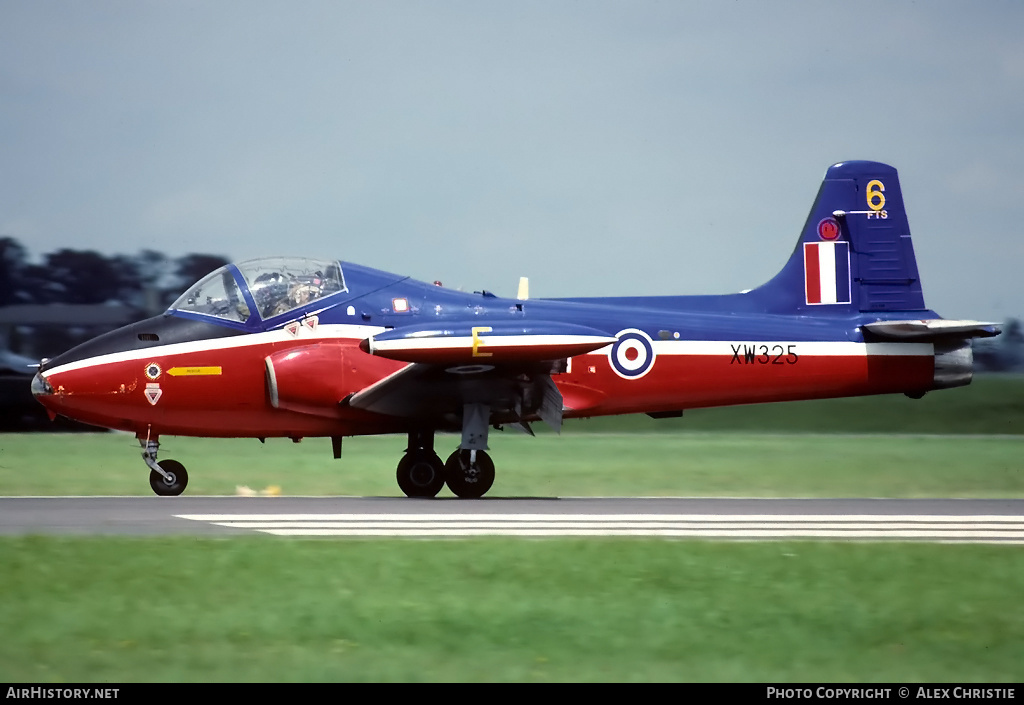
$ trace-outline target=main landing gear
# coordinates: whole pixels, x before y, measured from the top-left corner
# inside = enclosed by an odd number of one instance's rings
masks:
[[[433,432],[414,432],[409,434],[409,445],[404,456],[398,465],[396,475],[399,486],[408,497],[433,497],[439,492],[445,483],[445,466],[433,449]]]
[[[409,434],[409,446],[397,469],[397,480],[400,488],[408,497],[435,497],[446,483],[455,495],[461,498],[474,499],[482,497],[491,487],[495,478],[494,464],[487,453],[482,449],[459,447],[443,464],[433,448],[433,431],[417,431]],[[484,444],[487,437],[484,431]]]
[[[484,495],[491,487],[495,478],[495,467],[493,462],[484,450],[476,450],[458,449],[449,456],[444,466],[446,482],[453,493],[461,498],[478,498]]]
[[[181,494],[187,486],[188,480],[188,475],[184,467],[180,462],[173,460],[165,460],[158,463],[156,459],[159,445],[156,439],[145,439],[139,438],[139,442],[143,449],[142,458],[150,469],[150,485],[155,494],[162,496],[176,496]]]

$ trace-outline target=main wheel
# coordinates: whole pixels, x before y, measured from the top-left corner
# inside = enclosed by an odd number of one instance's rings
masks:
[[[451,454],[444,466],[445,480],[450,490],[460,498],[474,499],[482,497],[491,487],[495,478],[495,470],[493,462],[485,451],[476,451],[476,461],[471,463],[471,450],[460,449]]]
[[[181,494],[187,486],[188,480],[187,472],[182,464],[174,460],[165,460],[157,463],[162,470],[169,476],[166,478],[155,470],[151,470],[150,477],[151,488],[158,496],[176,496]]]
[[[399,486],[408,497],[435,497],[445,484],[445,468],[439,457],[435,453],[428,451],[414,451],[407,452],[398,465],[396,475]]]

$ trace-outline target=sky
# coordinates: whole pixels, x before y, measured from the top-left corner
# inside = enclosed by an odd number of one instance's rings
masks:
[[[91,249],[110,255],[155,250],[176,257],[192,252],[218,254],[235,261],[276,254],[336,258],[451,286],[514,296],[520,276],[529,276],[531,296],[712,294],[750,289],[773,277],[791,253],[827,166],[851,158],[882,161],[898,168],[927,305],[946,317],[997,321],[1024,314],[1021,286],[1024,208],[1024,2],[913,2],[566,0],[290,1],[0,0],[0,235],[17,238],[35,259],[60,248]]]

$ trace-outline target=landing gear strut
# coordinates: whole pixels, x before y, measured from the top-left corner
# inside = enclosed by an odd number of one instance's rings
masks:
[[[139,438],[140,444],[143,448],[142,458],[150,469],[150,485],[155,494],[162,496],[176,496],[181,494],[187,486],[188,480],[187,472],[182,464],[174,460],[165,460],[158,463],[156,459],[159,445],[156,439],[145,439]]]
[[[462,424],[462,434],[460,446],[448,459],[445,465],[445,478],[450,490],[460,498],[474,499],[482,497],[492,486],[495,476],[494,464],[486,452],[489,429],[490,409],[485,403],[467,403],[463,405]]]

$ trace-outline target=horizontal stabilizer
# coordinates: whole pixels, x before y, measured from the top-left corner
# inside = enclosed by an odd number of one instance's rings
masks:
[[[926,342],[928,341],[954,338],[961,339],[993,337],[1000,333],[999,324],[985,322],[962,320],[931,319],[921,320],[881,321],[862,325],[864,331],[877,339]]]
[[[523,363],[563,359],[586,353],[614,343],[616,339],[601,331],[573,324],[538,321],[528,323],[503,321],[494,323],[475,318],[468,321],[452,321],[406,326],[383,332],[361,341],[360,348],[365,352],[378,356],[412,363],[451,364],[490,364]]]

